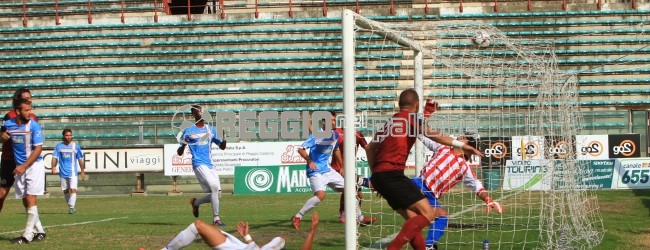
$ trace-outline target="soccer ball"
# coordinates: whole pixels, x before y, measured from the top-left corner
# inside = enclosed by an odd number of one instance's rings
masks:
[[[489,46],[491,42],[491,38],[489,34],[485,31],[478,31],[474,37],[472,38],[472,42],[475,46],[482,47],[487,47]]]

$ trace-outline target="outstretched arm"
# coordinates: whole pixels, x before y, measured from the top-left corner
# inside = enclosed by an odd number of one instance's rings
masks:
[[[301,250],[310,250],[312,249],[313,241],[316,230],[319,223],[319,218],[318,214],[315,210],[312,217],[312,221],[310,231],[302,247],[301,246]]]
[[[249,233],[249,227],[247,222],[240,221],[237,225],[237,230],[239,234],[243,237],[247,244],[253,243],[254,242],[252,239],[252,238]]]
[[[476,179],[476,178],[471,170],[467,165],[468,170],[463,177],[463,181],[468,188],[475,192],[478,197],[486,203],[486,210],[488,213],[493,209],[498,213],[502,214],[503,209],[499,203],[492,200],[488,193],[482,185],[480,181]]]
[[[426,132],[425,137],[430,139],[435,142],[445,145],[463,149],[465,151],[483,158],[484,155],[479,151],[475,148],[465,143],[459,141],[448,136],[444,136],[441,132],[433,130],[428,126],[425,126]]]

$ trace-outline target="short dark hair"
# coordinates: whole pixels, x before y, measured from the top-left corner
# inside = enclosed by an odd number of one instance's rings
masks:
[[[331,110],[329,111],[332,116],[337,116],[337,113],[335,111]]]
[[[419,101],[419,96],[417,92],[412,88],[404,90],[400,93],[398,105],[400,106],[398,107],[410,107],[416,105]]]
[[[478,134],[465,131],[461,136],[467,139],[468,140],[467,144],[472,147],[480,151],[479,140],[480,138]],[[471,158],[471,154],[467,154],[467,152],[464,156],[465,160],[470,160]]]
[[[195,110],[197,111],[201,111],[203,107],[201,105],[197,104],[195,104],[191,105],[192,108],[191,109],[192,114]]]
[[[67,133],[69,132],[72,133],[71,129],[67,128],[65,128],[64,130],[63,128],[62,134],[63,136]]]
[[[24,88],[20,88],[15,91],[12,100],[12,104],[15,109],[20,108],[18,107],[22,104],[21,100],[23,100],[22,98],[22,94],[25,93],[31,93],[29,89],[22,87]]]
[[[23,104],[31,105],[31,101],[30,101],[23,99],[16,100],[15,99],[13,105],[14,109],[20,109],[20,106]]]

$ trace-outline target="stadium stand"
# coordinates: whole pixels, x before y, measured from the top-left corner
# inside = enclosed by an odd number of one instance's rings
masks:
[[[75,140],[86,146],[104,146],[176,143],[176,135],[169,130],[169,120],[179,106],[192,103],[205,103],[210,111],[290,111],[342,110],[341,33],[339,10],[356,8],[356,1],[327,1],[328,9],[311,1],[297,1],[288,12],[286,2],[262,1],[256,6],[240,1],[226,1],[224,6],[208,6],[203,14],[172,15],[161,1],[125,0],[123,8],[120,0],[93,0],[89,8],[87,0],[61,0],[57,13],[52,1],[29,1],[24,12],[22,2],[0,2],[0,97],[7,100],[16,88],[25,86],[31,89],[35,100],[35,110],[46,130],[46,146],[54,146],[63,126],[75,129]],[[534,10],[527,10],[525,4],[513,2],[500,3],[501,12],[494,11],[492,2],[463,1],[474,4],[470,11],[463,12],[456,3],[434,2],[425,7],[422,1],[387,1],[359,1],[362,14],[375,20],[405,24],[412,22],[481,20],[502,30],[509,36],[545,38],[554,42],[560,70],[579,74],[580,103],[584,116],[586,133],[620,133],[628,131],[627,110],[618,110],[617,106],[649,106],[650,84],[647,66],[650,60],[649,38],[645,26],[650,22],[648,4],[642,3],[635,9],[624,3],[611,3],[608,10],[598,10],[595,3],[572,3],[564,11],[559,1],[538,2]],[[370,111],[370,115],[385,116],[397,110],[396,93],[412,84],[412,55],[399,52],[398,45],[381,43],[380,36],[360,36],[359,39],[377,38],[377,44],[357,45],[357,68],[361,74],[357,77],[358,109]],[[532,108],[538,92],[523,90],[493,92],[487,83],[465,79],[457,72],[443,70],[425,73],[426,94],[431,97],[453,100],[450,110]],[[515,128],[513,124],[482,123],[480,129]],[[447,47],[472,46],[471,42],[443,42],[439,44]],[[501,112],[484,116],[518,119],[517,115]],[[10,102],[4,102],[0,107],[8,110]]]

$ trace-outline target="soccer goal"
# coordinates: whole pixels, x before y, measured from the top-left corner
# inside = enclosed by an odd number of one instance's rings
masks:
[[[403,22],[375,21],[345,9],[342,15],[343,35],[344,113],[348,118],[355,114],[355,85],[361,81],[358,76],[390,72],[398,74],[396,94],[407,88],[415,88],[420,94],[422,101],[432,97],[441,107],[427,123],[452,136],[470,132],[479,135],[480,149],[487,156],[472,162],[472,169],[494,200],[498,201],[505,209],[503,214],[485,213],[485,204],[460,182],[439,200],[449,214],[448,226],[443,236],[436,244],[442,249],[480,249],[486,239],[492,249],[590,249],[600,244],[604,234],[595,191],[587,188],[578,180],[585,172],[575,155],[575,136],[580,132],[581,116],[579,109],[577,77],[558,68],[553,41],[526,37],[507,37],[503,31],[479,21],[442,21],[426,20]],[[385,201],[375,195],[367,194],[362,205],[363,213],[379,217],[377,224],[369,227],[346,227],[347,247],[353,242],[361,249],[385,249],[402,227],[405,220],[391,210]],[[409,174],[416,175],[429,155],[418,142]],[[344,147],[347,155],[353,155],[352,139]],[[372,56],[378,48],[384,54],[400,55],[391,57]],[[353,187],[346,181],[346,194],[354,194]],[[345,166],[355,164],[347,157]],[[353,126],[352,121],[346,121],[346,127]]]

